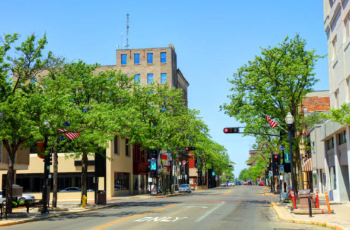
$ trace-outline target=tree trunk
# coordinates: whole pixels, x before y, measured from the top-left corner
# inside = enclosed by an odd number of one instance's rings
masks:
[[[81,205],[83,199],[82,199],[84,195],[87,196],[87,173],[88,161],[87,154],[84,150],[83,153],[82,160],[82,167],[81,184]]]
[[[11,151],[9,153],[9,159],[7,176],[6,185],[6,212],[8,213],[12,213],[12,186],[14,178],[14,156],[16,154]],[[10,149],[12,150],[14,149]]]
[[[172,177],[173,179],[172,175],[173,167],[172,169],[173,165],[173,160],[171,160],[170,163],[170,173],[169,180],[170,178],[169,186],[169,190],[171,194],[173,194],[172,189],[172,181],[173,181]]]
[[[56,149],[54,149],[53,155],[54,167],[53,165],[54,170],[53,177],[53,197],[52,206],[56,208],[57,206],[57,200],[58,184],[58,155]]]

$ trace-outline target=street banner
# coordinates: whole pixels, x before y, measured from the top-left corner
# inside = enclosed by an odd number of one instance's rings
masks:
[[[291,157],[287,150],[285,150],[284,153],[284,159],[285,163],[290,163],[291,161],[291,159],[290,161]]]

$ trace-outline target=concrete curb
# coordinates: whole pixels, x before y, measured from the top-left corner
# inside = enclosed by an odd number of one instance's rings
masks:
[[[280,213],[278,213],[278,211],[276,207],[277,206],[275,202],[272,202],[270,203],[272,207],[278,218],[279,219],[283,221],[294,223],[302,224],[313,225],[319,226],[332,228],[338,230],[344,230],[344,228],[343,227],[336,224],[331,224],[333,223],[315,221],[309,220],[311,221],[304,220],[300,220],[293,218],[288,218],[282,217]]]
[[[267,195],[265,191],[264,194],[265,196],[269,196],[278,197],[281,195],[268,194]]]
[[[3,226],[8,226],[12,225],[25,223],[35,221],[46,219],[54,218],[56,217],[65,216],[70,214],[74,214],[81,213],[103,209],[113,207],[119,205],[116,203],[108,205],[105,206],[88,209],[81,210],[58,214],[41,217],[31,218],[23,220],[19,220],[13,221],[6,223],[0,223],[0,227]]]

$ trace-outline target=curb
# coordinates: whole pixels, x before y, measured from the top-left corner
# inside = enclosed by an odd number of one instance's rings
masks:
[[[278,218],[280,220],[293,223],[301,224],[314,225],[319,226],[332,228],[338,230],[344,230],[344,228],[343,227],[336,224],[332,224],[327,222],[311,221],[305,220],[300,220],[292,218],[286,218],[281,216],[278,212],[276,208],[276,206],[277,206],[275,202],[271,202],[270,204]]]
[[[265,196],[278,197],[281,195],[268,194],[267,195],[265,191],[264,194]]]
[[[108,205],[105,206],[88,209],[81,210],[64,213],[58,214],[42,217],[37,217],[24,220],[18,220],[6,223],[0,223],[0,227],[3,226],[8,226],[12,225],[25,223],[35,221],[46,219],[54,218],[56,217],[65,216],[71,214],[81,213],[103,209],[113,207],[119,205],[116,203]]]

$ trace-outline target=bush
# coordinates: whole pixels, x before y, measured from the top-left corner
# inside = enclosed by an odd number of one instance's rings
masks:
[[[173,189],[170,191],[173,193],[176,191]]]
[[[18,202],[19,207],[20,206],[24,206],[25,204],[25,202],[21,200]]]
[[[166,193],[169,193],[169,189],[166,189]]]
[[[17,207],[18,206],[17,202],[13,201],[12,200],[12,205],[13,207]]]

